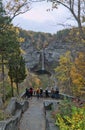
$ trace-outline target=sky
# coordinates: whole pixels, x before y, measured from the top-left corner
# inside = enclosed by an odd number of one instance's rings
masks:
[[[63,6],[59,6],[59,8],[57,9],[52,10],[52,3],[50,2],[44,2],[46,1],[42,2],[32,3],[31,8],[32,9],[27,12],[23,14],[18,16],[13,20],[13,24],[16,26],[20,27],[21,28],[29,31],[29,30],[37,32],[53,33],[51,34],[53,34],[60,30],[70,27],[71,26],[63,26],[63,24],[66,25],[66,24],[74,26],[74,25],[78,25],[77,24],[74,20],[75,19],[72,19],[71,15],[68,10],[64,7]],[[50,11],[47,10],[51,9],[50,10]]]

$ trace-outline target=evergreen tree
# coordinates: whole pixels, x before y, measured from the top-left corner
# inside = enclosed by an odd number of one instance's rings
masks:
[[[1,71],[2,75],[3,84],[2,86],[3,96],[3,100],[4,102],[6,97],[4,96],[6,95],[5,92],[6,92],[4,82],[5,73],[4,70],[4,65],[8,63],[9,57],[14,53],[19,52],[19,42],[17,29],[13,27],[11,23],[10,22],[10,18],[7,16],[3,6],[2,1],[0,1],[0,61],[2,69],[2,73]]]
[[[2,76],[3,84],[2,88],[3,94],[3,101],[5,101],[5,92],[4,79],[4,56],[6,47],[5,44],[7,40],[5,38],[7,26],[9,25],[9,21],[8,23],[9,19],[10,18],[6,16],[6,13],[3,7],[2,1],[0,1],[0,56],[2,71]]]
[[[12,95],[13,93],[13,82],[17,83],[16,84],[17,90],[17,94],[19,94],[19,91],[18,84],[22,82],[26,77],[25,63],[25,61],[22,56],[21,56],[17,54],[16,55],[12,55],[9,61],[9,70],[8,74],[11,80],[12,88]]]

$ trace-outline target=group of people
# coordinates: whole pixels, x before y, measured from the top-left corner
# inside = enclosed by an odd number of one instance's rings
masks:
[[[32,98],[33,94],[35,96],[36,94],[37,98],[42,97],[43,97],[43,89],[42,88],[38,88],[35,90],[31,87],[32,88],[27,89],[29,88],[26,88],[25,93],[25,97],[28,98]]]
[[[25,91],[25,96],[26,98],[30,98],[31,97],[32,99],[33,93],[33,88],[32,87],[28,89],[27,87]]]
[[[51,91],[51,98],[55,98],[58,99],[59,97],[59,89],[57,87],[56,89],[52,88]]]
[[[32,88],[27,89],[29,88],[26,88],[25,95],[25,97],[30,98],[32,98],[33,95],[37,97],[38,99],[42,97],[45,97],[48,98],[46,97],[57,98],[58,100],[59,96],[59,92],[58,88],[54,89],[55,88],[51,88],[50,92],[47,87],[44,91],[42,88],[38,88],[35,90],[31,87]]]
[[[42,97],[43,97],[43,89],[41,88],[37,88],[36,90],[36,94],[37,98]]]

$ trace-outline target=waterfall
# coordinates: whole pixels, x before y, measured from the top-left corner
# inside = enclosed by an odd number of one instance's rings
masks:
[[[42,70],[45,70],[44,61],[44,50],[43,48],[41,52],[42,62]]]
[[[36,71],[36,74],[40,75],[41,74],[46,74],[50,76],[51,76],[51,73],[45,69],[45,56],[44,49],[43,49],[40,51],[41,55],[41,69]]]

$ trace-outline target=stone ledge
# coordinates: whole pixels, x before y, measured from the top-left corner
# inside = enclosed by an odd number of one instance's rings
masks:
[[[59,130],[59,129],[55,124],[55,120],[52,118],[51,111],[46,111],[46,122],[47,126],[46,130]]]
[[[58,105],[60,101],[57,101],[57,100],[46,100],[44,101],[44,108],[45,108],[45,117],[46,117],[46,130],[59,130],[58,126],[55,125],[55,120],[52,118],[52,115],[51,115],[52,110],[55,110]],[[49,105],[51,105],[51,109],[47,109],[47,107],[49,108]],[[48,106],[47,106],[48,105]]]
[[[18,130],[19,128],[19,122],[21,118],[23,112],[26,111],[29,106],[29,102],[25,100],[26,101],[21,102],[21,103],[16,100],[16,98],[12,98],[8,106],[7,107],[6,111],[5,112],[12,115],[13,116],[9,119],[2,121],[0,121],[0,130]]]

